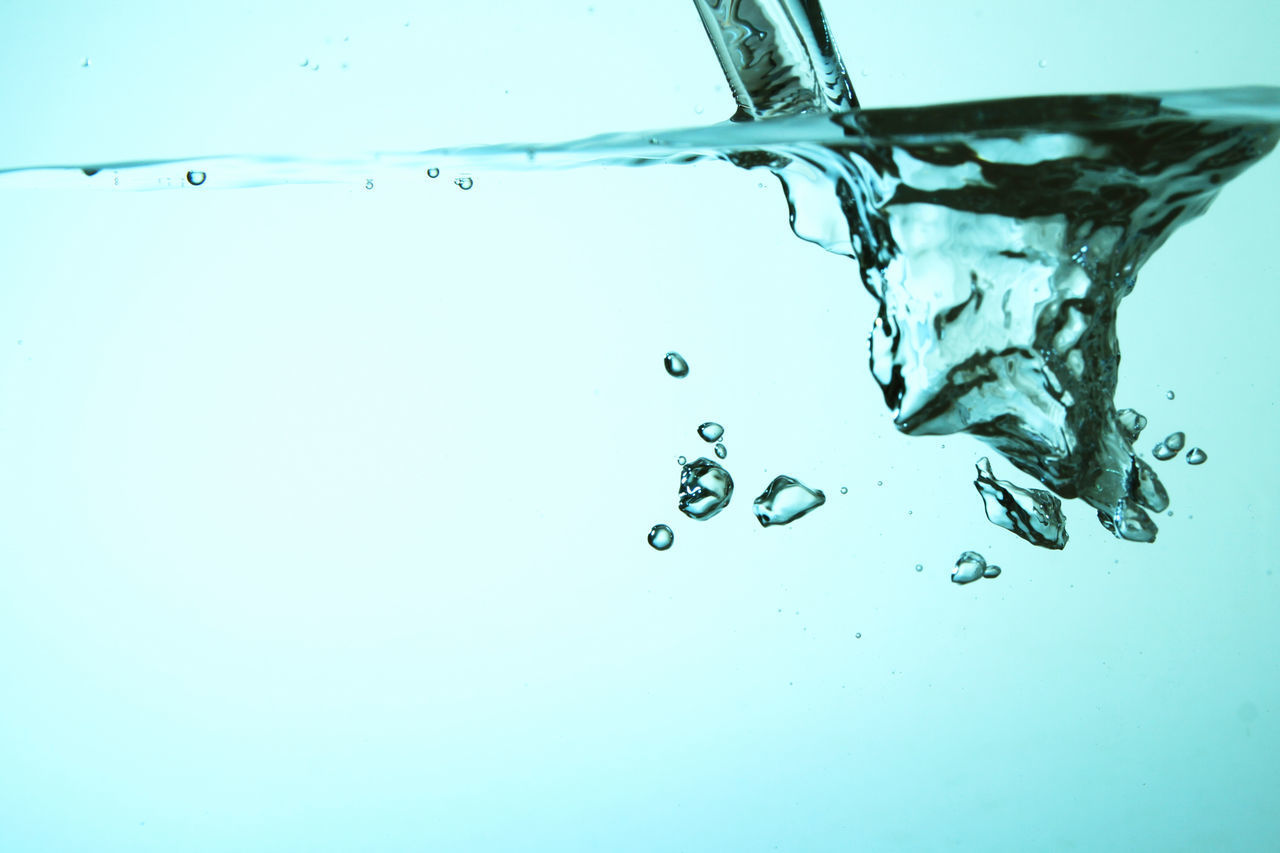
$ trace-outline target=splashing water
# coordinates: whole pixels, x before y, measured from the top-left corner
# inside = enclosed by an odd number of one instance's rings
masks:
[[[1065,547],[1068,537],[1059,499],[1047,491],[1023,489],[1007,481],[996,479],[988,459],[983,457],[976,462],[977,473],[975,486],[983,500],[986,514],[991,522],[1014,533],[1034,545],[1059,550]]]
[[[783,186],[795,235],[857,261],[861,282],[876,302],[870,349],[870,367],[898,429],[909,436],[970,432],[1062,498],[1080,498],[1096,509],[1102,525],[1123,539],[1151,542],[1158,532],[1150,514],[1168,506],[1164,488],[1132,447],[1146,419],[1114,406],[1120,355],[1115,323],[1120,302],[1134,288],[1138,271],[1175,229],[1205,211],[1224,185],[1273,149],[1280,138],[1280,89],[1262,87],[1167,93],[1034,97],[899,109],[861,109],[816,0],[694,0],[739,107],[731,123],[674,131],[606,135],[564,144],[482,146],[321,161],[284,157],[210,157],[0,170],[0,186],[76,182],[121,189],[163,189],[161,177],[218,166],[219,187],[360,180],[372,165],[420,174],[425,162],[463,172],[479,164],[512,169],[696,163],[710,158],[772,172]]]

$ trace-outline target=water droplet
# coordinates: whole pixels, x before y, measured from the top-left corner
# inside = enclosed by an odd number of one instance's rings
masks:
[[[1010,482],[995,478],[988,457],[981,457],[976,464],[977,474],[974,484],[983,500],[986,515],[991,522],[1014,533],[1035,546],[1058,550],[1064,548],[1068,538],[1060,499],[1046,490],[1020,488]]]
[[[1134,409],[1126,408],[1117,412],[1117,421],[1123,434],[1131,444],[1135,442],[1147,425],[1148,419]]]
[[[1204,463],[1207,459],[1207,455],[1205,451],[1197,447],[1189,449],[1186,456],[1187,463],[1191,465],[1199,465]]]
[[[374,184],[373,179],[370,178],[366,180],[365,185],[366,190],[371,190],[374,188]]]
[[[840,488],[840,492],[843,496],[844,495],[848,493],[848,489],[845,485]]]
[[[965,551],[958,559],[952,571],[952,582],[964,584],[977,580],[982,577],[987,567],[985,559],[981,554],[973,551]]]
[[[918,562],[915,566],[915,571],[919,573],[923,571],[923,565],[919,563]]]
[[[1185,444],[1185,433],[1179,431],[1171,434],[1166,437],[1163,442],[1166,448],[1176,453],[1184,448]]]
[[[683,455],[677,457],[677,462],[683,467],[687,462],[687,458]]]
[[[668,549],[672,546],[674,539],[674,534],[670,527],[664,524],[657,524],[652,527],[648,535],[648,542],[655,550],[664,551]]]
[[[699,426],[698,431],[699,436],[705,441],[709,443],[716,442],[723,436],[724,430],[720,424],[713,422],[705,422]]]
[[[820,490],[813,490],[797,480],[788,476],[780,475],[775,478],[766,489],[754,502],[754,512],[760,524],[764,527],[787,524],[805,515],[825,503],[825,494]]]
[[[714,448],[715,455],[720,459],[725,459],[727,456],[727,447],[722,443],[717,443]]]
[[[186,179],[189,184],[193,186],[201,186],[205,181],[207,177],[205,171],[191,170],[186,173]]]
[[[1175,392],[1172,390],[1168,390],[1165,397],[1169,400],[1175,400]]]
[[[1042,69],[1047,68],[1049,62],[1045,59],[1041,58],[1038,62],[1038,67]]]
[[[439,177],[440,173],[440,169],[433,167],[427,169],[426,174],[428,178],[434,179]]]
[[[473,179],[469,176],[463,176],[454,179],[454,183],[462,190],[470,190],[474,184]]]
[[[676,378],[683,378],[687,376],[689,372],[689,366],[685,359],[679,354],[675,352],[667,352],[664,358],[664,365],[668,374]]]
[[[699,458],[684,466],[681,475],[678,509],[686,515],[696,520],[707,520],[729,505],[734,485],[730,474],[717,463],[705,458]]]
[[[1001,573],[1001,568],[997,565],[988,565],[983,572],[983,577],[989,579],[998,577]]]

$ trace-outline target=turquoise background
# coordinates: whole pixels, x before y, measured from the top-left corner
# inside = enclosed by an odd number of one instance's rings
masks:
[[[1119,319],[1124,359],[1118,402],[1149,415],[1143,449],[1177,428],[1210,455],[1205,466],[1155,462],[1174,500],[1152,547],[1113,540],[1084,505],[1070,504],[1067,551],[1043,553],[987,523],[972,485],[976,440],[898,436],[865,367],[870,305],[851,262],[794,239],[773,179],[725,166],[476,174],[474,190],[370,167],[366,182],[220,191],[216,165],[203,188],[115,192],[102,180],[0,195],[0,850],[862,851],[935,850],[1263,850],[1280,848],[1280,700],[1274,342],[1278,158],[1273,156],[1227,187],[1207,216],[1178,232],[1147,266]],[[222,153],[339,154],[708,124],[733,108],[691,3],[8,3],[0,9],[0,166]],[[866,107],[1028,94],[1280,84],[1280,6],[1258,3],[1066,3],[826,3],[829,21]],[[676,513],[677,456],[707,454],[694,429],[706,419],[722,422],[738,494],[721,516],[701,525]],[[749,502],[779,472],[827,491],[827,505],[787,528],[759,528]],[[957,587],[947,573],[967,548],[1004,567],[1001,578]],[[644,536],[659,521],[676,530],[670,552],[651,551]],[[690,377],[673,381],[660,366],[670,348],[689,358]]]

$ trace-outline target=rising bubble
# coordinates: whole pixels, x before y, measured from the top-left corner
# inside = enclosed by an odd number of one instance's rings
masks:
[[[843,496],[844,495],[848,493],[848,489],[845,485],[840,488],[840,492]]]
[[[717,443],[714,448],[715,455],[720,459],[725,459],[727,456],[727,447],[722,443]]]
[[[730,474],[716,462],[705,458],[699,458],[684,465],[681,474],[678,509],[689,517],[698,520],[707,520],[729,505],[734,485]]]
[[[973,551],[965,551],[958,559],[952,571],[952,581],[961,584],[965,584],[982,578],[987,567],[986,561],[982,555]]]
[[[1148,419],[1134,409],[1126,408],[1117,412],[1117,421],[1124,436],[1131,444],[1136,441],[1147,425]]]
[[[652,527],[648,535],[648,542],[655,550],[664,551],[668,549],[672,546],[674,539],[674,534],[670,527],[664,524],[657,524]]]
[[[825,494],[820,490],[813,490],[794,478],[783,475],[775,478],[761,495],[754,500],[755,515],[763,527],[787,524],[805,515],[825,503]]]
[[[191,170],[186,173],[186,179],[189,184],[193,186],[201,186],[205,181],[207,176],[204,171]]]
[[[679,465],[683,466],[688,462],[685,456],[682,455],[677,457],[677,461]]]
[[[1176,396],[1174,390],[1168,390],[1165,397],[1169,400],[1174,400]]]
[[[922,572],[924,568],[922,564],[918,563],[917,563],[914,568],[917,573]]]
[[[1166,437],[1163,442],[1166,448],[1176,453],[1183,449],[1186,440],[1185,433],[1179,431],[1171,434]]]
[[[1152,449],[1152,456],[1158,460],[1163,461],[1167,461],[1173,458],[1177,455],[1177,451],[1169,448],[1164,442],[1159,442]]]
[[[687,376],[689,372],[689,366],[685,359],[679,354],[675,352],[667,352],[664,358],[664,365],[668,374],[676,378],[683,378]]]
[[[719,441],[723,435],[724,431],[723,427],[719,424],[714,422],[704,422],[698,429],[699,436],[705,441],[710,443]]]
[[[998,577],[1001,573],[1001,568],[997,565],[988,565],[983,571],[983,577],[989,579]]]
[[[440,173],[440,169],[433,167],[427,169],[426,174],[428,178],[434,179],[439,177]]]
[[[1204,463],[1207,459],[1207,455],[1205,451],[1197,446],[1188,450],[1186,457],[1187,463],[1191,465],[1199,465]]]
[[[463,176],[454,179],[454,183],[462,190],[470,190],[474,184],[473,179],[469,176]]]

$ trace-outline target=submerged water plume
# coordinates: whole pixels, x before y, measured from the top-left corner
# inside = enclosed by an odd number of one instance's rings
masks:
[[[275,183],[364,180],[372,163],[385,171],[509,169],[610,165],[689,164],[712,158],[776,174],[785,192],[795,235],[858,261],[860,281],[877,303],[870,334],[870,367],[898,429],[909,436],[970,432],[1062,498],[1081,498],[1097,510],[1102,525],[1124,539],[1153,542],[1158,531],[1151,515],[1168,507],[1165,488],[1132,448],[1146,418],[1113,405],[1120,360],[1115,318],[1141,267],[1177,227],[1204,212],[1225,184],[1272,150],[1280,137],[1280,89],[1260,87],[1166,93],[1035,97],[892,109],[861,109],[817,0],[694,0],[738,105],[733,121],[702,128],[605,135],[557,145],[518,144],[382,153],[372,157],[323,161],[282,158],[210,157],[0,170],[0,186],[63,181],[110,188],[155,189],[184,184],[182,174],[216,165],[219,188]]]

